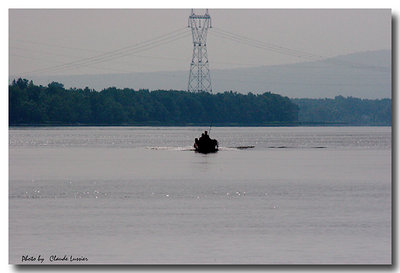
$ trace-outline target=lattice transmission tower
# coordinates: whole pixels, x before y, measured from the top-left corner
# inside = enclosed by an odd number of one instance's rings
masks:
[[[190,27],[192,32],[193,44],[193,53],[192,60],[190,66],[190,71],[188,85],[188,91],[193,92],[212,92],[210,73],[207,51],[206,43],[207,39],[207,35],[208,29],[212,27],[211,24],[211,18],[209,14],[207,8],[204,15],[195,15],[192,8],[188,21],[188,27]]]

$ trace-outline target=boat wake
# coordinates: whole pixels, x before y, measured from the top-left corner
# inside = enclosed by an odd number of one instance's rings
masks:
[[[231,148],[243,150],[244,149],[250,149],[256,147],[254,146],[239,146],[235,147],[231,147]]]
[[[169,151],[195,151],[195,148],[190,146],[181,147],[163,146],[156,146],[152,147],[146,147],[146,149],[154,150]],[[255,148],[255,146],[239,146],[223,147],[219,146],[219,151],[231,151],[246,150]],[[282,146],[270,146],[267,148],[272,149],[293,149],[304,148],[319,149],[323,149],[328,147],[323,146],[303,147]]]
[[[270,146],[267,148],[274,149],[291,149],[306,148],[319,149],[323,149],[328,147],[323,146],[319,146],[307,147],[299,147],[283,146]]]
[[[153,147],[146,147],[147,149],[154,150],[173,151],[195,151],[195,148],[190,146],[180,147],[162,146],[157,146]],[[239,146],[235,147],[219,147],[219,150],[222,151],[234,151],[248,149],[254,148],[256,146]]]
[[[192,151],[196,150],[194,148],[190,146],[182,147],[178,147],[162,146],[158,146],[154,147],[146,147],[147,149],[156,150],[174,151]]]

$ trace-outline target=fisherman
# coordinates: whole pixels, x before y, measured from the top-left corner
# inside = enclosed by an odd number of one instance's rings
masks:
[[[204,131],[199,139],[196,138],[195,141],[194,148],[198,151],[206,153],[210,152],[214,152],[218,150],[218,141],[214,139],[211,139],[208,133],[208,131]]]

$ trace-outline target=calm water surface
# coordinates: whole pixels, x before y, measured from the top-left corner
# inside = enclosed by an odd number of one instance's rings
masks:
[[[22,255],[45,257],[44,263],[50,263],[50,256],[88,258],[86,263],[163,264],[243,264],[391,264],[391,127],[266,127],[250,128],[236,127],[212,128],[211,136],[219,140],[221,149],[217,154],[204,155],[195,153],[192,149],[193,139],[209,128],[191,127],[61,127],[57,128],[10,128],[9,133],[9,209],[10,263],[22,263]],[[236,149],[240,146],[255,146],[249,149]]]

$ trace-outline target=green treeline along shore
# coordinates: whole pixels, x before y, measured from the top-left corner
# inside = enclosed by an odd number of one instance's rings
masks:
[[[391,99],[371,100],[359,99],[350,97],[346,98],[339,96],[334,99],[293,99],[268,92],[261,94],[228,92],[211,94],[206,92],[192,93],[186,91],[164,90],[150,91],[146,90],[120,89],[113,87],[98,91],[87,88],[83,89],[65,89],[62,83],[53,82],[45,86],[39,86],[25,79],[19,79],[13,81],[9,86],[9,126],[28,125],[127,125],[180,126],[189,125],[246,126],[291,125],[330,125],[334,124],[355,125],[391,125]]]

